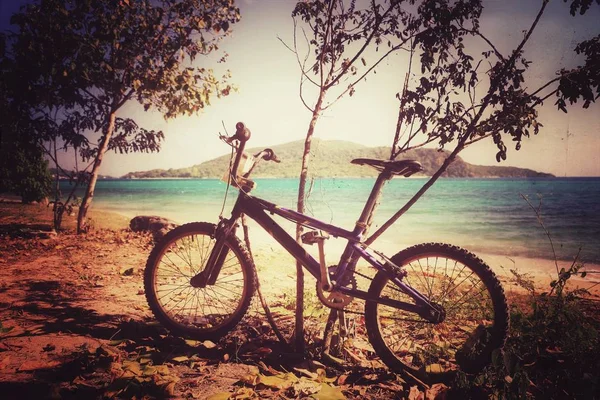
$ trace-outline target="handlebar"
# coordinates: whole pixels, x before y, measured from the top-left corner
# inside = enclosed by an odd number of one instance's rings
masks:
[[[238,169],[246,143],[251,138],[251,132],[242,121],[236,124],[236,133],[232,136],[224,139],[225,142],[233,146],[232,142],[236,140],[238,141],[237,152],[234,163],[230,172],[235,174]],[[282,161],[277,157],[272,149],[267,148],[254,155],[255,161],[247,173],[243,175],[244,178],[248,178],[254,168],[260,160],[273,161],[277,163]]]

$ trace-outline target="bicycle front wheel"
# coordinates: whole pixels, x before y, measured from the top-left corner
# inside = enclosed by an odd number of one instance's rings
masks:
[[[220,338],[234,328],[244,315],[248,308],[255,289],[255,269],[249,253],[237,237],[233,236],[226,239],[225,245],[226,257],[215,284],[200,288],[191,286],[190,279],[204,270],[208,259],[215,244],[215,225],[208,223],[190,223],[173,229],[158,243],[152,251],[147,262],[144,277],[145,294],[149,305],[156,318],[168,329],[175,334],[200,340]]]
[[[508,331],[508,310],[504,292],[496,276],[484,262],[466,250],[444,244],[430,243],[415,246],[400,252],[391,259],[406,272],[403,282],[417,291],[444,314],[442,322],[433,322],[413,313],[377,303],[376,301],[366,301],[365,320],[370,341],[378,355],[387,366],[395,370],[405,370],[425,381],[430,382],[449,380],[458,370],[468,373],[478,373],[490,362],[493,350],[503,347]],[[414,300],[391,281],[386,273],[378,271],[369,289],[370,296],[393,299],[414,304]]]

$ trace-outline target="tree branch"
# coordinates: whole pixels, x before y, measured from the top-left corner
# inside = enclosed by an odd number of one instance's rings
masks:
[[[338,74],[327,86],[327,90],[328,89],[336,84],[345,73],[352,64],[362,55],[373,39],[376,33],[377,33],[382,22],[395,6],[395,2],[392,2],[386,11],[381,17],[366,40],[361,47],[357,52],[350,60],[346,65],[342,73]]]
[[[475,129],[476,125],[486,109],[493,94],[497,90],[501,80],[500,78],[504,76],[508,70],[514,63],[525,44],[529,39],[533,31],[537,25],[547,5],[548,0],[544,0],[542,5],[532,25],[518,47],[514,51],[511,57],[504,65],[501,71],[491,83],[490,87],[487,94],[481,104],[481,108],[474,118],[469,124],[465,133],[458,141],[456,148],[450,154],[439,169],[409,201],[364,242],[368,245],[374,241],[394,223],[431,187],[454,160],[456,156],[465,146],[465,144]]]
[[[336,103],[339,100],[354,87],[362,80],[375,68],[390,54],[402,48],[402,46],[407,42],[408,38],[400,44],[393,47],[386,53],[376,62],[370,67],[358,78],[352,83],[348,85],[348,86],[342,93],[337,96],[335,100],[327,105],[328,106],[323,107],[324,110]],[[328,84],[327,89],[328,89],[332,86]]]

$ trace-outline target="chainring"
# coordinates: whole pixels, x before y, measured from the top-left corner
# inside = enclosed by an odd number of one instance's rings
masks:
[[[321,287],[320,282],[317,281],[316,285],[316,289],[317,295],[320,301],[326,306],[330,308],[343,310],[342,309],[351,303],[354,298],[337,291],[324,292]],[[351,274],[350,278],[347,278],[348,282],[343,286],[350,287],[353,289],[357,289],[357,282],[354,274]],[[328,271],[331,278],[335,274],[337,267],[336,265],[328,267]]]

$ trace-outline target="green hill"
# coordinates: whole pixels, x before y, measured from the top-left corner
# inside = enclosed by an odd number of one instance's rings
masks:
[[[388,147],[368,147],[347,141],[326,141],[314,138],[312,148],[310,170],[312,175],[318,177],[365,177],[376,176],[376,171],[369,167],[350,164],[351,159],[361,158],[388,159],[390,151]],[[304,141],[296,141],[271,147],[282,163],[264,162],[258,165],[253,173],[253,177],[267,177],[280,178],[297,177],[300,170]],[[225,155],[203,163],[186,168],[164,170],[160,169],[128,173],[122,178],[222,178],[229,164],[229,155]],[[470,164],[458,157],[445,173],[445,177],[551,177],[552,175],[521,168],[496,166],[482,166]],[[431,149],[415,149],[403,154],[399,159],[412,159],[420,161],[424,168],[422,175],[432,175],[448,156],[448,152]],[[263,148],[250,148],[245,151],[251,155],[259,152]]]

